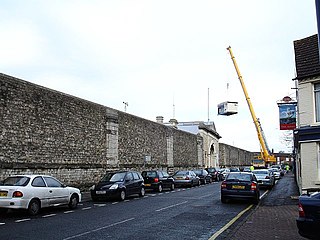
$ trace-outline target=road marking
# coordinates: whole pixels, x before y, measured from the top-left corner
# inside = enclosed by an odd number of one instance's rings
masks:
[[[223,227],[213,235],[209,238],[209,240],[213,240],[215,239],[223,232],[227,229],[236,221],[246,212],[251,208],[252,208],[253,204],[250,205],[245,209],[241,212],[235,217],[230,221]]]
[[[48,214],[50,215],[46,215],[42,216],[42,218],[53,217],[51,216],[56,216],[58,214]]]
[[[5,223],[0,223],[0,225],[5,225]]]
[[[157,212],[161,211],[174,207],[187,203],[189,201],[185,201],[177,204],[171,205],[160,209],[154,210]]]
[[[126,199],[128,200],[124,200],[124,202],[129,202],[131,200]]]
[[[66,240],[72,239],[76,238],[81,237],[88,234],[102,230],[108,228],[124,223],[130,221],[134,220],[136,218],[131,218],[118,222],[108,225],[102,227],[89,231],[79,234],[65,238],[63,239]]]
[[[118,202],[113,202],[112,205],[120,203]]]
[[[21,222],[30,221],[32,219],[28,218],[26,219],[22,219],[14,221],[17,223]]]
[[[87,210],[93,208],[91,207],[85,207],[87,208],[82,208],[82,210]]]
[[[67,214],[75,212],[72,210],[68,210],[70,211],[65,211],[64,214]]]
[[[264,192],[260,197],[261,200],[269,191],[270,190],[268,190]]]
[[[94,206],[101,207],[106,206],[106,204],[94,204]]]

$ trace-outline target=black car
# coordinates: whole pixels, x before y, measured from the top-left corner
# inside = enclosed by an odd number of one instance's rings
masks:
[[[145,191],[144,182],[143,178],[139,172],[133,171],[116,171],[114,172],[107,172],[105,176],[95,185],[90,188],[91,196],[93,201],[105,200],[111,198],[116,198],[120,200],[124,200],[128,196],[137,194],[141,197],[145,196]]]
[[[304,237],[312,239],[319,239],[320,219],[320,189],[308,189],[308,190],[307,194],[304,194],[299,197],[299,216],[296,220],[297,226],[299,230],[299,234]]]
[[[257,180],[254,174],[253,173],[241,172],[230,172],[227,176],[225,180],[221,183],[221,202],[226,204],[227,200],[237,199],[247,199],[252,200],[254,204],[258,203],[260,199],[260,195],[259,186],[257,182]]]
[[[204,169],[195,169],[197,170],[193,170],[193,171],[200,179],[201,184],[205,184],[210,183],[212,182],[212,178],[211,174],[210,174]]]
[[[148,171],[143,171],[141,174],[144,179],[144,185],[146,189],[150,189],[155,190],[159,192],[162,192],[164,188],[169,188],[170,190],[174,190],[175,187],[174,180],[166,171],[156,170],[152,170]]]
[[[222,180],[222,177],[219,171],[219,168],[213,167],[209,167],[211,168],[205,168],[205,169],[211,176],[213,181],[218,181]]]

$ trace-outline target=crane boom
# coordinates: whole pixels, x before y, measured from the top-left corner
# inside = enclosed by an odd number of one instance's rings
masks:
[[[256,116],[250,99],[246,88],[243,79],[236,61],[230,46],[226,49],[228,50],[230,55],[236,71],[244,93],[250,112],[255,126],[259,141],[260,145],[261,158],[263,159],[265,163],[271,162],[275,162],[276,161],[275,156],[270,153],[268,149],[266,141],[264,137],[260,122]]]

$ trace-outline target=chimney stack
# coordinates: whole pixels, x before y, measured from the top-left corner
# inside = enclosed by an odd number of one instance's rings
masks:
[[[163,124],[164,117],[162,116],[157,116],[156,119],[157,123],[159,123]]]

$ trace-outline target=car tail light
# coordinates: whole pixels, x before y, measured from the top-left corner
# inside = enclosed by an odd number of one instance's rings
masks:
[[[251,190],[253,191],[257,189],[257,184],[255,183],[251,183]]]
[[[224,188],[228,187],[227,186],[226,182],[224,180],[221,184],[221,189]]]
[[[15,191],[12,196],[13,197],[18,197],[16,198],[20,197],[23,197],[23,193],[20,191]]]
[[[154,178],[154,182],[157,183],[159,182],[159,178]]]
[[[186,175],[185,180],[188,180],[191,179],[187,176]]]
[[[266,176],[265,179],[270,179],[270,176]]]
[[[305,213],[303,207],[301,203],[299,203],[298,208],[299,213],[299,217],[305,217]]]

